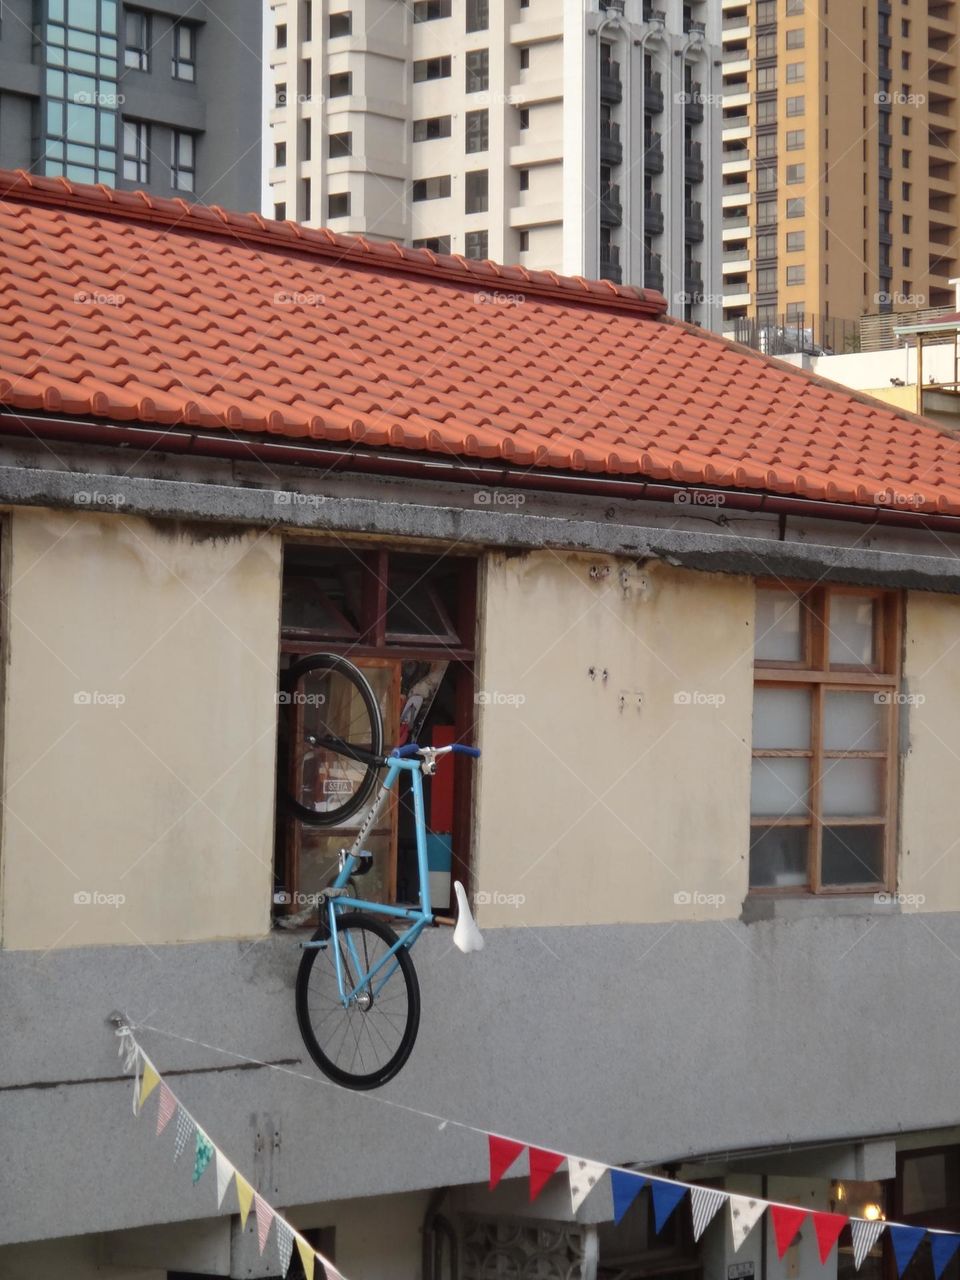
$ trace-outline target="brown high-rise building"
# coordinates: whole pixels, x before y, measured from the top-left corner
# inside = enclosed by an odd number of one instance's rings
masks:
[[[957,274],[957,198],[956,109],[958,4],[949,0],[723,0],[723,311],[725,332],[740,333],[784,326],[805,329],[811,341],[842,349],[843,336],[861,316],[952,304],[955,292],[948,281]]]

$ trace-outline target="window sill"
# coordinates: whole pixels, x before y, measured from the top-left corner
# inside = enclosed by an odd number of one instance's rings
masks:
[[[740,919],[742,923],[749,924],[772,920],[801,920],[813,917],[828,918],[901,914],[901,906],[894,894],[886,894],[890,902],[877,902],[877,894],[884,891],[878,890],[874,893],[829,894],[793,893],[780,895],[773,893],[750,894],[744,901]]]

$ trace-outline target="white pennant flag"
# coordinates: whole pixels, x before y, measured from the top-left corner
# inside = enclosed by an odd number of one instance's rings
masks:
[[[851,1234],[854,1251],[855,1270],[859,1270],[861,1265],[885,1228],[886,1224],[883,1220],[868,1220],[854,1217],[850,1219]]]
[[[575,1215],[587,1196],[599,1181],[608,1168],[605,1164],[582,1159],[577,1159],[570,1157],[568,1161],[568,1169],[572,1209]]]
[[[235,1169],[231,1162],[227,1159],[219,1149],[215,1149],[218,1208],[221,1207],[227,1190],[234,1175]]]
[[[714,1189],[702,1187],[692,1187],[691,1192],[691,1200],[694,1240],[698,1241],[727,1198],[724,1192]]]
[[[745,1196],[729,1195],[730,1219],[733,1237],[734,1250],[738,1251],[757,1222],[767,1207],[768,1201]]]

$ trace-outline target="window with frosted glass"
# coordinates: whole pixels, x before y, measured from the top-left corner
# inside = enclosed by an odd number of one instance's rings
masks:
[[[899,684],[898,597],[893,593],[838,587],[796,587],[774,584],[757,588],[754,645],[755,666],[752,751],[750,880],[751,889],[807,892],[874,891],[889,885],[894,803],[894,736]]]

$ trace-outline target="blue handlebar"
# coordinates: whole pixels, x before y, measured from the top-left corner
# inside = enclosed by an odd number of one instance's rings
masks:
[[[390,755],[400,758],[410,758],[419,754],[422,748],[418,744],[408,743],[393,750]],[[466,755],[475,758],[479,758],[482,752],[477,748],[457,743],[450,746],[452,752]]]
[[[452,752],[466,755],[470,757],[477,758],[481,757],[481,752],[479,748],[461,744],[452,744]]]

